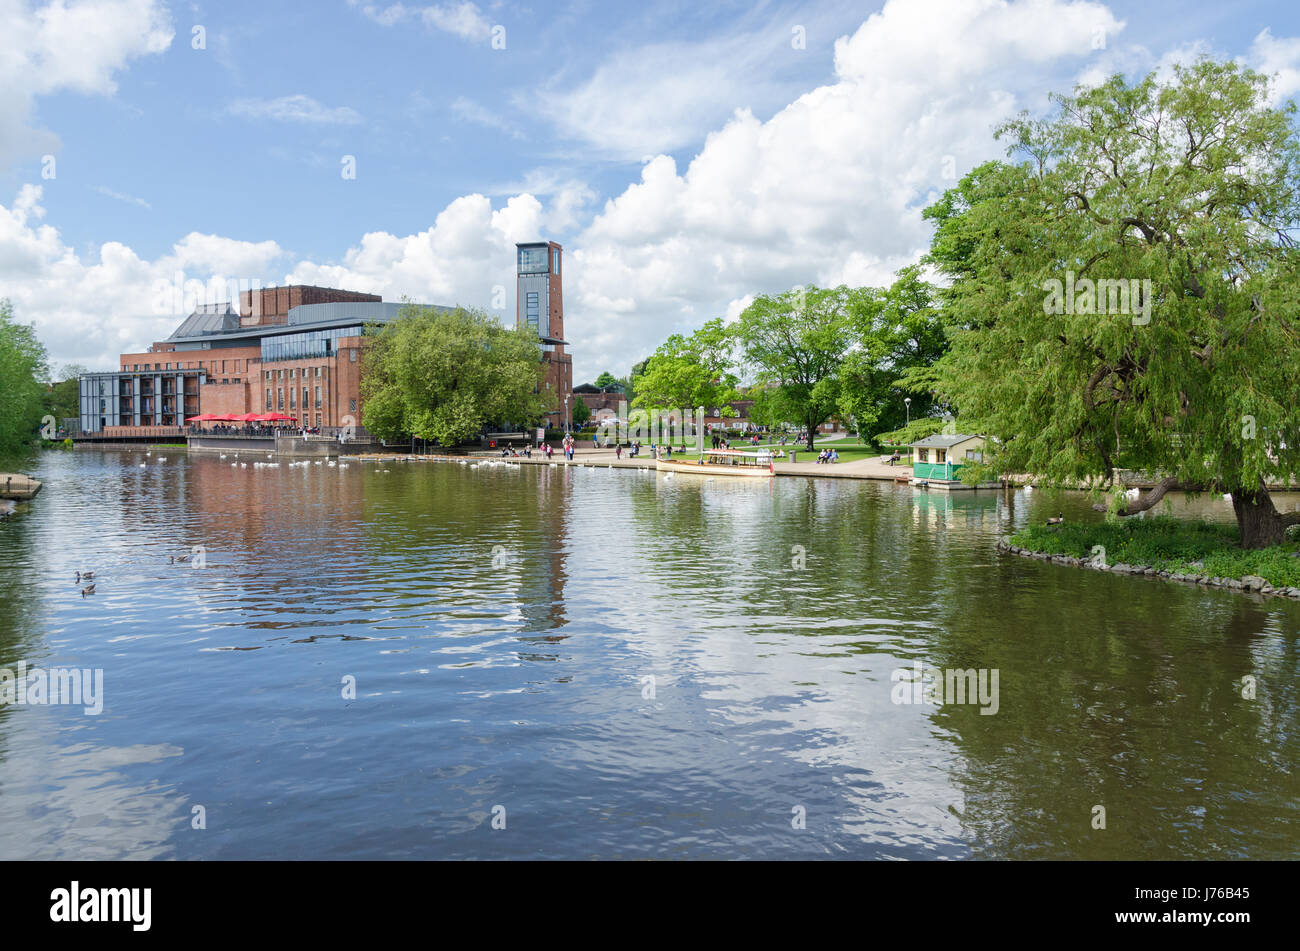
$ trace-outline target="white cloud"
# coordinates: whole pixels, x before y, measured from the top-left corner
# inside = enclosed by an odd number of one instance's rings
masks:
[[[491,35],[492,25],[482,14],[477,5],[471,2],[463,2],[458,4],[437,5],[426,8],[422,11],[422,18],[427,25],[472,40],[485,40]]]
[[[134,58],[165,51],[174,34],[165,6],[157,0],[103,0],[97,3],[71,3],[55,0],[37,7],[24,0],[0,0],[0,23],[4,24],[3,50],[0,54],[0,167],[15,160],[57,150],[58,140],[49,130],[31,128],[30,121],[35,97],[65,91],[111,97],[117,90],[115,76]]]
[[[1254,38],[1247,61],[1252,67],[1272,77],[1270,92],[1275,103],[1300,92],[1300,37],[1275,38],[1267,27]]]
[[[738,106],[756,109],[766,104],[788,102],[790,87],[772,78],[779,64],[806,53],[790,50],[789,35],[768,29],[687,43],[657,43],[619,52],[600,65],[589,79],[570,90],[552,90],[541,103],[562,133],[581,141],[585,148],[607,156],[634,160],[698,143],[705,133],[726,119]],[[537,107],[535,92],[520,95],[515,105],[532,109]]]
[[[0,205],[0,297],[10,298],[21,321],[32,321],[55,363],[79,362],[93,368],[115,367],[119,353],[139,350],[173,332],[182,314],[155,311],[158,281],[172,282],[178,273],[223,289],[229,280],[260,278],[285,254],[274,241],[254,243],[195,233],[185,236],[165,254],[152,261],[141,259],[131,248],[112,240],[84,258],[63,242],[56,228],[43,223],[42,188],[25,184],[9,208]]]
[[[1003,153],[990,134],[995,124],[1021,108],[1045,106],[1045,94],[1091,55],[1099,30],[1113,38],[1124,26],[1101,4],[1060,0],[894,0],[834,46],[835,81],[803,94],[764,123],[743,109],[709,137],[685,170],[662,154],[643,165],[641,179],[610,200],[576,241],[566,275],[567,336],[574,342],[576,380],[608,368],[618,372],[650,353],[671,331],[690,331],[712,316],[734,317],[747,295],[786,289],[798,284],[883,284],[928,247],[929,227],[920,217],[921,207],[955,181],[944,177],[948,165],[959,176],[979,162]]]
[[[462,96],[453,101],[451,108],[456,115],[464,120],[501,131],[517,139],[522,139],[523,135],[501,116],[472,100]]]
[[[145,200],[134,196],[115,191],[104,186],[94,186],[93,190],[104,196],[126,203],[137,205],[146,209],[152,209],[151,204]]]
[[[360,7],[363,15],[382,26],[389,27],[410,19],[419,19],[428,27],[457,35],[467,40],[482,41],[491,37],[492,25],[474,2],[439,4],[427,7],[409,6],[399,2],[385,6],[362,4],[355,0],[349,0],[349,6]]]
[[[138,351],[170,334],[184,317],[177,295],[161,298],[172,309],[156,312],[159,281],[183,288],[186,281],[198,281],[211,289],[204,300],[227,300],[230,282],[274,284],[309,283],[377,293],[392,301],[404,296],[424,302],[477,306],[491,310],[505,288],[505,306],[495,311],[506,323],[513,322],[514,243],[542,237],[547,213],[540,200],[527,194],[513,196],[495,208],[489,198],[475,194],[456,199],[438,214],[431,228],[407,237],[372,231],[336,263],[287,260],[287,253],[274,241],[250,242],[194,232],[177,241],[167,253],[150,262],[119,242],[109,242],[84,258],[64,242],[55,227],[43,223],[42,188],[25,184],[8,209],[0,204],[0,298],[10,297],[21,320],[33,322],[56,363],[77,362],[93,368],[115,367],[119,353]]]
[[[476,194],[457,198],[438,214],[432,226],[416,235],[398,236],[385,232],[370,232],[336,264],[298,263],[286,278],[289,283],[319,284],[382,294],[388,300],[405,296],[423,302],[491,308],[496,287],[505,287],[508,305],[496,313],[513,322],[514,243],[539,238],[542,233],[543,206],[533,195],[516,195],[494,210],[488,197]]]
[[[362,121],[361,114],[347,106],[328,108],[312,97],[302,94],[296,94],[272,99],[245,99],[232,102],[227,109],[230,114],[246,118],[304,122],[314,124],[356,124]]]

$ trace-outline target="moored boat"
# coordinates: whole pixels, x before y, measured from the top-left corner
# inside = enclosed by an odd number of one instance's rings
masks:
[[[704,450],[698,458],[681,457],[672,459],[656,458],[656,470],[664,471],[714,476],[758,477],[765,478],[774,475],[773,457],[769,451],[751,452],[726,449]]]

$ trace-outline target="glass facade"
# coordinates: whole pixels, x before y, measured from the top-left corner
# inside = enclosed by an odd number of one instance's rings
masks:
[[[539,325],[539,292],[528,292],[526,295],[526,322],[530,328],[536,331]]]
[[[546,273],[548,269],[548,247],[523,248],[518,248],[518,274],[539,273]]]
[[[361,336],[365,330],[361,325],[317,331],[262,338],[261,344],[262,362],[269,362],[329,356],[336,351],[336,341],[342,337]]]

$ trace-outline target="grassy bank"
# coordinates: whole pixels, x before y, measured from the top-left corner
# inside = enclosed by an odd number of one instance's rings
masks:
[[[1146,566],[1175,575],[1236,579],[1252,575],[1262,578],[1275,588],[1300,587],[1300,545],[1293,542],[1267,549],[1246,551],[1240,548],[1236,525],[1184,520],[1165,516],[1139,520],[1131,519],[1120,522],[1072,523],[1056,526],[1032,525],[1010,537],[1010,544],[1034,552],[1085,559],[1094,559],[1094,545],[1104,548],[1106,565]]]

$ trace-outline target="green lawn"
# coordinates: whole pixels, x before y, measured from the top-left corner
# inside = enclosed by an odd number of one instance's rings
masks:
[[[1105,563],[1148,566],[1172,572],[1235,579],[1251,574],[1262,577],[1275,587],[1300,586],[1300,557],[1292,557],[1300,548],[1294,541],[1272,548],[1248,551],[1239,548],[1239,534],[1236,525],[1187,520],[1162,516],[1148,519],[1127,519],[1121,522],[1069,523],[1058,526],[1032,525],[1012,536],[1011,544],[1033,551],[1084,558],[1094,557],[1093,546],[1105,548]]]

